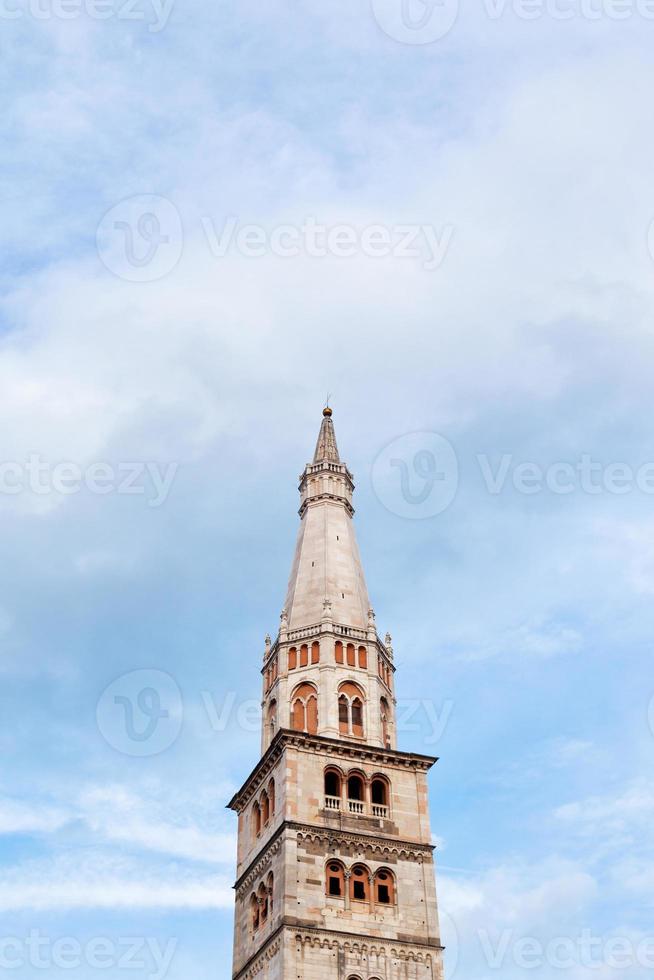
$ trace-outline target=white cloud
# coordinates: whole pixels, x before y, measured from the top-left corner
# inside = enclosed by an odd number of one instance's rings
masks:
[[[69,811],[39,803],[29,804],[23,801],[6,797],[0,797],[0,834],[49,834],[61,829],[70,821],[71,815]]]
[[[187,798],[181,801],[172,794],[151,795],[147,798],[139,796],[121,786],[92,788],[83,793],[80,801],[83,817],[99,840],[121,842],[137,849],[149,850],[197,861],[231,866],[235,860],[236,840],[233,833],[213,832],[205,828],[210,814],[201,803]],[[221,802],[214,798],[210,804],[217,809]],[[198,820],[206,825],[198,826]]]
[[[220,875],[197,872],[175,865],[152,868],[144,864],[96,851],[87,854],[82,851],[75,855],[22,863],[14,868],[0,870],[0,910],[11,911],[30,909],[35,911],[54,910],[62,912],[73,909],[227,909],[233,905],[233,896],[228,879]]]

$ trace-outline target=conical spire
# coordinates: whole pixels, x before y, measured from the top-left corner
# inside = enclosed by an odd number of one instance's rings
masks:
[[[323,418],[319,433],[314,455],[313,462],[316,463],[326,460],[330,462],[339,463],[340,459],[337,446],[334,427],[332,419],[332,409],[327,406],[323,410]]]
[[[307,465],[300,481],[301,504],[300,511],[301,521],[285,605],[289,630],[320,624],[325,612],[325,601],[329,604],[331,618],[334,623],[362,629],[367,629],[370,604],[352,519],[353,509],[351,502],[354,485],[351,473],[339,457],[330,407],[325,407],[313,462]]]

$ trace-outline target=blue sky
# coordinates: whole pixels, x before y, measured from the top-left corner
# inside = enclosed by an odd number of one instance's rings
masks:
[[[86,2],[66,20],[45,2],[2,18],[3,213],[0,306],[2,453],[0,604],[0,941],[16,978],[41,976],[28,940],[36,933],[53,976],[120,977],[126,937],[141,938],[132,976],[201,980],[230,976],[235,821],[223,807],[258,757],[258,731],[252,719],[265,633],[277,629],[297,526],[297,477],[312,452],[325,393],[330,391],[341,452],[355,474],[358,535],[380,632],[392,631],[404,717],[403,748],[440,755],[430,786],[449,979],[645,977],[651,970],[654,719],[651,646],[654,589],[651,400],[654,268],[647,241],[653,215],[652,19],[634,2],[620,20],[607,0],[592,20],[582,3],[549,3],[528,20],[517,1],[502,8],[463,1],[451,29],[431,42],[414,24],[457,13],[449,0],[439,14],[412,0],[413,34],[397,36],[400,1],[239,5],[175,0],[164,21],[145,0],[128,16],[118,0],[101,21]],[[116,749],[106,688],[133,671],[146,671],[168,698],[170,744],[142,757]],[[312,221],[354,235],[353,254],[312,254],[304,229]],[[394,241],[402,226],[415,229],[416,254],[373,254],[363,241],[372,226]],[[427,486],[415,461],[421,451],[446,467],[421,513],[413,503]],[[235,237],[221,255],[215,244],[229,220],[264,237],[261,255]],[[51,483],[62,462],[79,468],[80,492],[64,493]],[[297,255],[283,256],[270,242],[281,225],[296,235]],[[31,456],[41,461],[45,491],[35,492],[24,473]],[[55,942],[78,942],[80,966],[65,966]],[[426,227],[444,244],[437,266],[430,269]],[[592,966],[577,951],[586,933],[599,941]],[[524,967],[525,939],[551,950]],[[555,963],[559,938],[576,949],[565,969]],[[383,467],[391,457],[405,461],[410,493],[402,495],[399,467]],[[139,493],[119,491],[130,466],[137,467]],[[595,465],[592,492],[580,478],[584,456]],[[627,943],[627,966],[609,945],[616,936]],[[154,230],[167,239],[144,265]],[[88,950],[107,942],[103,970]],[[172,954],[164,969],[146,942]],[[88,474],[104,466],[106,493]],[[152,480],[170,475],[161,500]]]

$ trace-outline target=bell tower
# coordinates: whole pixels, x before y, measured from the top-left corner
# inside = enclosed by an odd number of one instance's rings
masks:
[[[436,758],[399,751],[396,742],[393,650],[389,633],[380,640],[368,593],[353,525],[353,476],[339,457],[331,410],[325,407],[313,460],[300,476],[300,527],[277,638],[266,637],[263,667],[262,758],[228,806],[239,814],[233,978],[242,980],[442,980],[442,962],[428,806],[427,774]]]

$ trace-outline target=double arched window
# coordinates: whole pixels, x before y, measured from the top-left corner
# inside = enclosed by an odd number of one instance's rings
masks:
[[[274,815],[275,811],[275,782],[272,778],[253,805],[252,812],[252,835],[255,840],[270,821]]]
[[[274,882],[274,876],[271,871],[266,879],[261,881],[258,887],[252,894],[250,898],[250,910],[251,926],[252,932],[256,932],[271,917],[273,910]]]
[[[340,685],[338,701],[339,729],[340,734],[361,738],[364,738],[364,712],[365,696],[362,690],[357,684],[348,681]]]
[[[316,734],[318,730],[318,708],[317,689],[313,684],[305,683],[298,686],[293,693],[291,700],[291,726],[293,730],[312,734]]]

